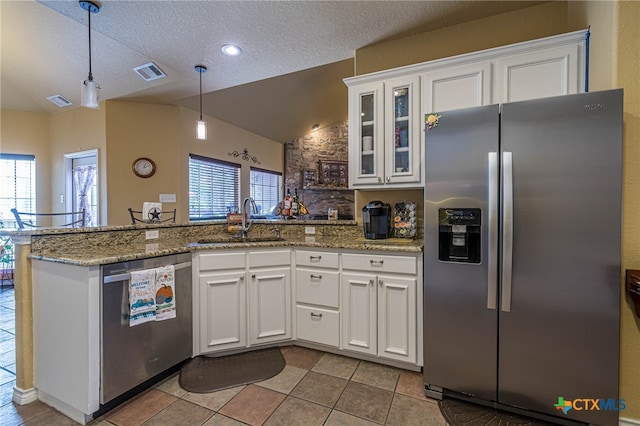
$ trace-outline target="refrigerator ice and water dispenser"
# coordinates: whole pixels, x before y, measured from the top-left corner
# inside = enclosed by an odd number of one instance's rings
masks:
[[[459,208],[455,209],[447,208],[440,208],[439,213],[439,261],[470,263],[480,263],[481,229],[481,210],[477,208]]]

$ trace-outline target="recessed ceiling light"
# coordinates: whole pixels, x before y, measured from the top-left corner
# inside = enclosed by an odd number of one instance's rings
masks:
[[[312,130],[315,131],[319,129],[319,124],[315,124],[312,126]]]
[[[237,56],[241,54],[243,50],[239,47],[235,45],[229,44],[224,44],[221,49],[224,54],[230,56]]]

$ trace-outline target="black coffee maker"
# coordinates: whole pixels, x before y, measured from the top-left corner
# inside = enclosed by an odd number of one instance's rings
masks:
[[[390,234],[391,212],[391,206],[380,201],[372,201],[362,208],[362,216],[364,231],[364,235],[366,239],[384,239],[389,238]]]

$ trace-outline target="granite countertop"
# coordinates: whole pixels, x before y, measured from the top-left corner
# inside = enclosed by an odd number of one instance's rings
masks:
[[[281,241],[253,242],[238,242],[234,241],[209,243],[197,243],[193,239],[149,240],[145,243],[108,246],[102,245],[75,251],[63,249],[44,252],[30,255],[30,259],[35,259],[81,266],[91,266],[135,260],[145,258],[205,250],[219,250],[257,248],[286,247],[298,247],[379,251],[410,253],[421,253],[423,248],[423,243],[421,239],[415,240],[392,238],[384,240],[367,240],[363,238],[349,239],[333,236],[317,236],[313,238],[302,239],[289,239]]]

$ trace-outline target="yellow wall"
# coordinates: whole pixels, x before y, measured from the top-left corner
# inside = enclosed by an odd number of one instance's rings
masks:
[[[50,114],[43,114],[6,110],[1,111],[2,126],[0,152],[35,154],[37,163],[37,195],[38,211],[65,212],[65,204],[60,201],[60,194],[66,199],[71,195],[65,193],[65,155],[92,149],[98,149],[101,206],[99,225],[118,225],[130,223],[127,207],[140,210],[144,201],[159,201],[159,193],[176,194],[176,203],[165,203],[162,208],[177,209],[177,222],[188,222],[188,155],[191,153],[241,164],[241,198],[249,195],[249,166],[255,166],[266,170],[282,171],[284,162],[283,145],[216,119],[204,116],[208,126],[208,141],[195,140],[195,123],[198,118],[197,112],[181,107],[120,101],[105,101],[98,110],[78,108]],[[156,164],[157,170],[153,177],[142,179],[132,173],[132,162],[139,157],[150,157]],[[233,151],[242,152],[246,148],[258,163],[228,156]]]
[[[107,158],[108,206],[109,224],[129,224],[128,206],[140,211],[143,201],[159,201],[159,194],[176,194],[176,203],[163,203],[163,209],[177,209],[177,222],[188,222],[188,158],[191,153],[241,164],[241,197],[249,196],[249,166],[253,165],[264,169],[283,171],[283,145],[216,119],[204,116],[208,126],[208,140],[199,142],[195,137],[195,125],[199,113],[182,107],[117,101],[106,101]],[[139,157],[150,157],[157,165],[156,173],[151,178],[139,178],[132,173],[132,162]],[[245,148],[259,160],[260,164],[229,156],[232,151],[242,152]]]
[[[108,200],[108,221],[110,225],[131,223],[127,209],[141,210],[143,202],[148,201],[158,202],[160,193],[176,194],[177,202],[163,205],[163,209],[177,208],[179,217],[183,217],[184,209],[177,207],[182,205],[183,194],[179,192],[181,169],[186,166],[179,159],[180,145],[178,107],[172,106],[116,101],[106,101],[106,109],[107,185],[109,189]],[[155,174],[149,178],[140,178],[132,173],[132,164],[138,157],[148,157],[154,161],[157,168]]]
[[[563,2],[551,2],[540,5],[441,29],[364,47],[356,51],[356,75],[437,59],[554,35],[584,28],[580,26],[569,28],[567,24],[567,4]]]
[[[615,77],[617,85],[624,88],[624,196],[623,261],[623,269],[640,269],[640,186],[640,114],[640,50],[637,43],[640,38],[640,2],[618,2],[617,15],[618,23],[616,37],[617,44]],[[640,320],[634,316],[632,306],[628,298],[623,293],[621,328],[621,397],[627,400],[627,409],[620,415],[640,420]]]
[[[51,170],[50,151],[48,143],[49,139],[49,115],[45,114],[2,109],[0,113],[0,152],[4,153],[36,155],[36,203],[38,210],[48,211],[51,204],[50,174]]]
[[[208,141],[198,141],[195,137],[195,124],[198,119],[198,112],[180,107],[180,124],[183,137],[180,155],[181,160],[187,164],[189,153],[232,162],[241,165],[241,175],[240,202],[245,197],[249,196],[249,186],[250,166],[268,170],[283,172],[284,166],[284,145],[269,139],[262,137],[219,120],[209,117],[204,117],[208,125]],[[246,147],[251,157],[256,157],[259,163],[228,154],[235,152],[242,153]],[[188,171],[185,167],[181,190],[182,194],[188,194]]]
[[[105,103],[103,102],[100,109],[77,108],[70,110],[64,110],[50,115],[49,123],[50,129],[50,138],[48,142],[51,153],[50,189],[51,199],[51,212],[58,212],[70,211],[72,206],[68,205],[73,194],[66,193],[65,182],[66,175],[65,154],[71,154],[76,152],[94,149],[98,149],[98,175],[99,195],[103,200],[107,200],[107,182],[105,124]],[[107,224],[108,219],[107,212],[107,203],[101,202],[98,217],[98,224]]]

